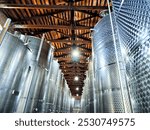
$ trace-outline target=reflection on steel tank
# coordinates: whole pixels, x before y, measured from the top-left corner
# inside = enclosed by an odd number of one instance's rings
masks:
[[[95,96],[96,90],[95,92],[94,83],[93,73],[93,69],[92,65],[93,67],[93,62],[90,60],[88,68],[88,71],[86,73],[86,78],[84,82],[83,95],[82,93],[81,104],[81,112],[88,113],[94,113],[96,108],[95,106],[96,104],[96,100],[97,100]]]
[[[150,2],[147,0],[127,0],[122,3],[118,0],[113,0],[113,8],[115,16],[115,20],[116,22],[119,40],[119,42],[123,44],[123,48],[122,51],[124,55],[124,58],[126,62],[126,67],[128,79],[129,88],[131,95],[131,99],[133,108],[133,112],[150,112],[150,106],[149,108],[150,100],[150,12]]]

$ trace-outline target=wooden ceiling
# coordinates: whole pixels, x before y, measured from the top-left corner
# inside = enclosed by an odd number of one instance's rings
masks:
[[[19,31],[24,34],[26,33],[30,35],[41,37],[44,32],[45,34],[46,40],[51,42],[55,49],[54,55],[58,60],[60,66],[69,86],[73,96],[77,94],[81,95],[83,89],[85,76],[85,72],[87,69],[88,62],[88,58],[91,54],[91,30],[97,22],[101,19],[100,12],[103,10],[107,9],[107,0],[0,0],[0,10],[8,17],[12,20],[11,28],[15,30]],[[80,60],[76,62],[72,60],[71,52],[73,47],[77,47],[80,51]],[[74,76],[79,76],[79,81],[74,81]],[[77,92],[76,87],[79,87],[79,90]]]

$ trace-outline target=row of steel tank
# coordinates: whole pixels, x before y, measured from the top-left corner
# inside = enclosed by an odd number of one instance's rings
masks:
[[[0,112],[70,112],[71,108],[70,99],[71,101],[71,96],[70,91],[62,73],[60,69],[59,70],[59,65],[57,61],[53,57],[53,51],[54,51],[53,47],[48,44],[44,39],[44,34],[42,39],[35,37],[17,34],[12,34],[7,32],[0,46],[0,104]]]
[[[96,101],[95,103],[96,98],[95,97],[96,93],[94,84],[94,80],[93,75],[94,77],[93,72],[93,63],[90,59],[89,61],[88,70],[86,73],[86,79],[84,80],[83,95],[82,93],[81,104],[81,112],[87,113],[91,113],[95,112],[95,105]]]
[[[81,106],[82,112],[112,112],[150,112],[150,106],[149,108],[150,100],[150,51],[150,29],[150,13],[149,15],[150,8],[149,3],[145,0],[126,0],[122,2],[118,0],[113,0],[113,8],[114,12],[110,15],[106,16],[95,25],[93,35],[93,57],[92,61],[93,63],[91,74],[89,68],[83,92]],[[111,30],[114,29],[114,31]]]

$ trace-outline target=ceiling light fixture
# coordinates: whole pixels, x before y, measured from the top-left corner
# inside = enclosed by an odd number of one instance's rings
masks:
[[[79,87],[77,87],[76,90],[77,92],[79,89]]]
[[[79,96],[79,94],[76,94],[76,96]]]
[[[75,76],[74,80],[77,81],[79,80],[79,77],[77,76]]]
[[[72,58],[73,61],[78,62],[80,58],[80,52],[78,47],[74,44],[72,46],[72,50],[71,54]]]
[[[80,52],[79,52],[78,48],[74,49],[72,51],[72,57],[74,58],[78,58],[80,56]]]

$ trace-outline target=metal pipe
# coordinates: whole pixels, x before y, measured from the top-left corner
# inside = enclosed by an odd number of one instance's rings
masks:
[[[129,112],[126,107],[126,102],[124,101],[126,101],[123,88],[124,88],[124,86],[122,82],[121,69],[120,63],[119,62],[119,58],[118,53],[119,55],[117,48],[117,44],[116,40],[115,35],[114,27],[112,19],[110,5],[109,0],[107,0],[109,13],[111,27],[112,31],[112,35],[114,43],[115,52],[117,65],[118,72],[120,85],[121,89],[122,98],[123,100],[124,112]],[[120,44],[119,45],[120,47]]]
[[[4,38],[6,34],[8,29],[11,22],[11,19],[9,18],[8,17],[3,27],[3,29],[0,35],[0,45],[1,45]]]
[[[46,74],[44,82],[44,87],[41,89],[43,90],[41,96],[41,97],[43,100],[43,102],[41,108],[41,112],[45,113],[43,112],[49,112],[50,109],[48,104],[51,104],[49,103],[50,95],[51,87],[49,87],[49,84],[51,84],[49,81],[51,75],[52,69],[52,65],[53,55],[54,47],[53,49],[51,45],[49,52],[47,60],[47,68],[48,72]]]
[[[94,48],[93,35],[92,36],[92,76],[93,82],[92,82],[94,94],[94,99],[96,102],[96,97],[95,88],[95,75],[94,71],[95,73],[94,69],[95,71],[94,62]],[[96,103],[95,101],[94,104],[94,113],[96,113]]]
[[[39,58],[41,53],[42,47],[44,42],[45,34],[43,34],[42,37],[40,44],[40,45],[36,59],[37,63],[39,60]]]

